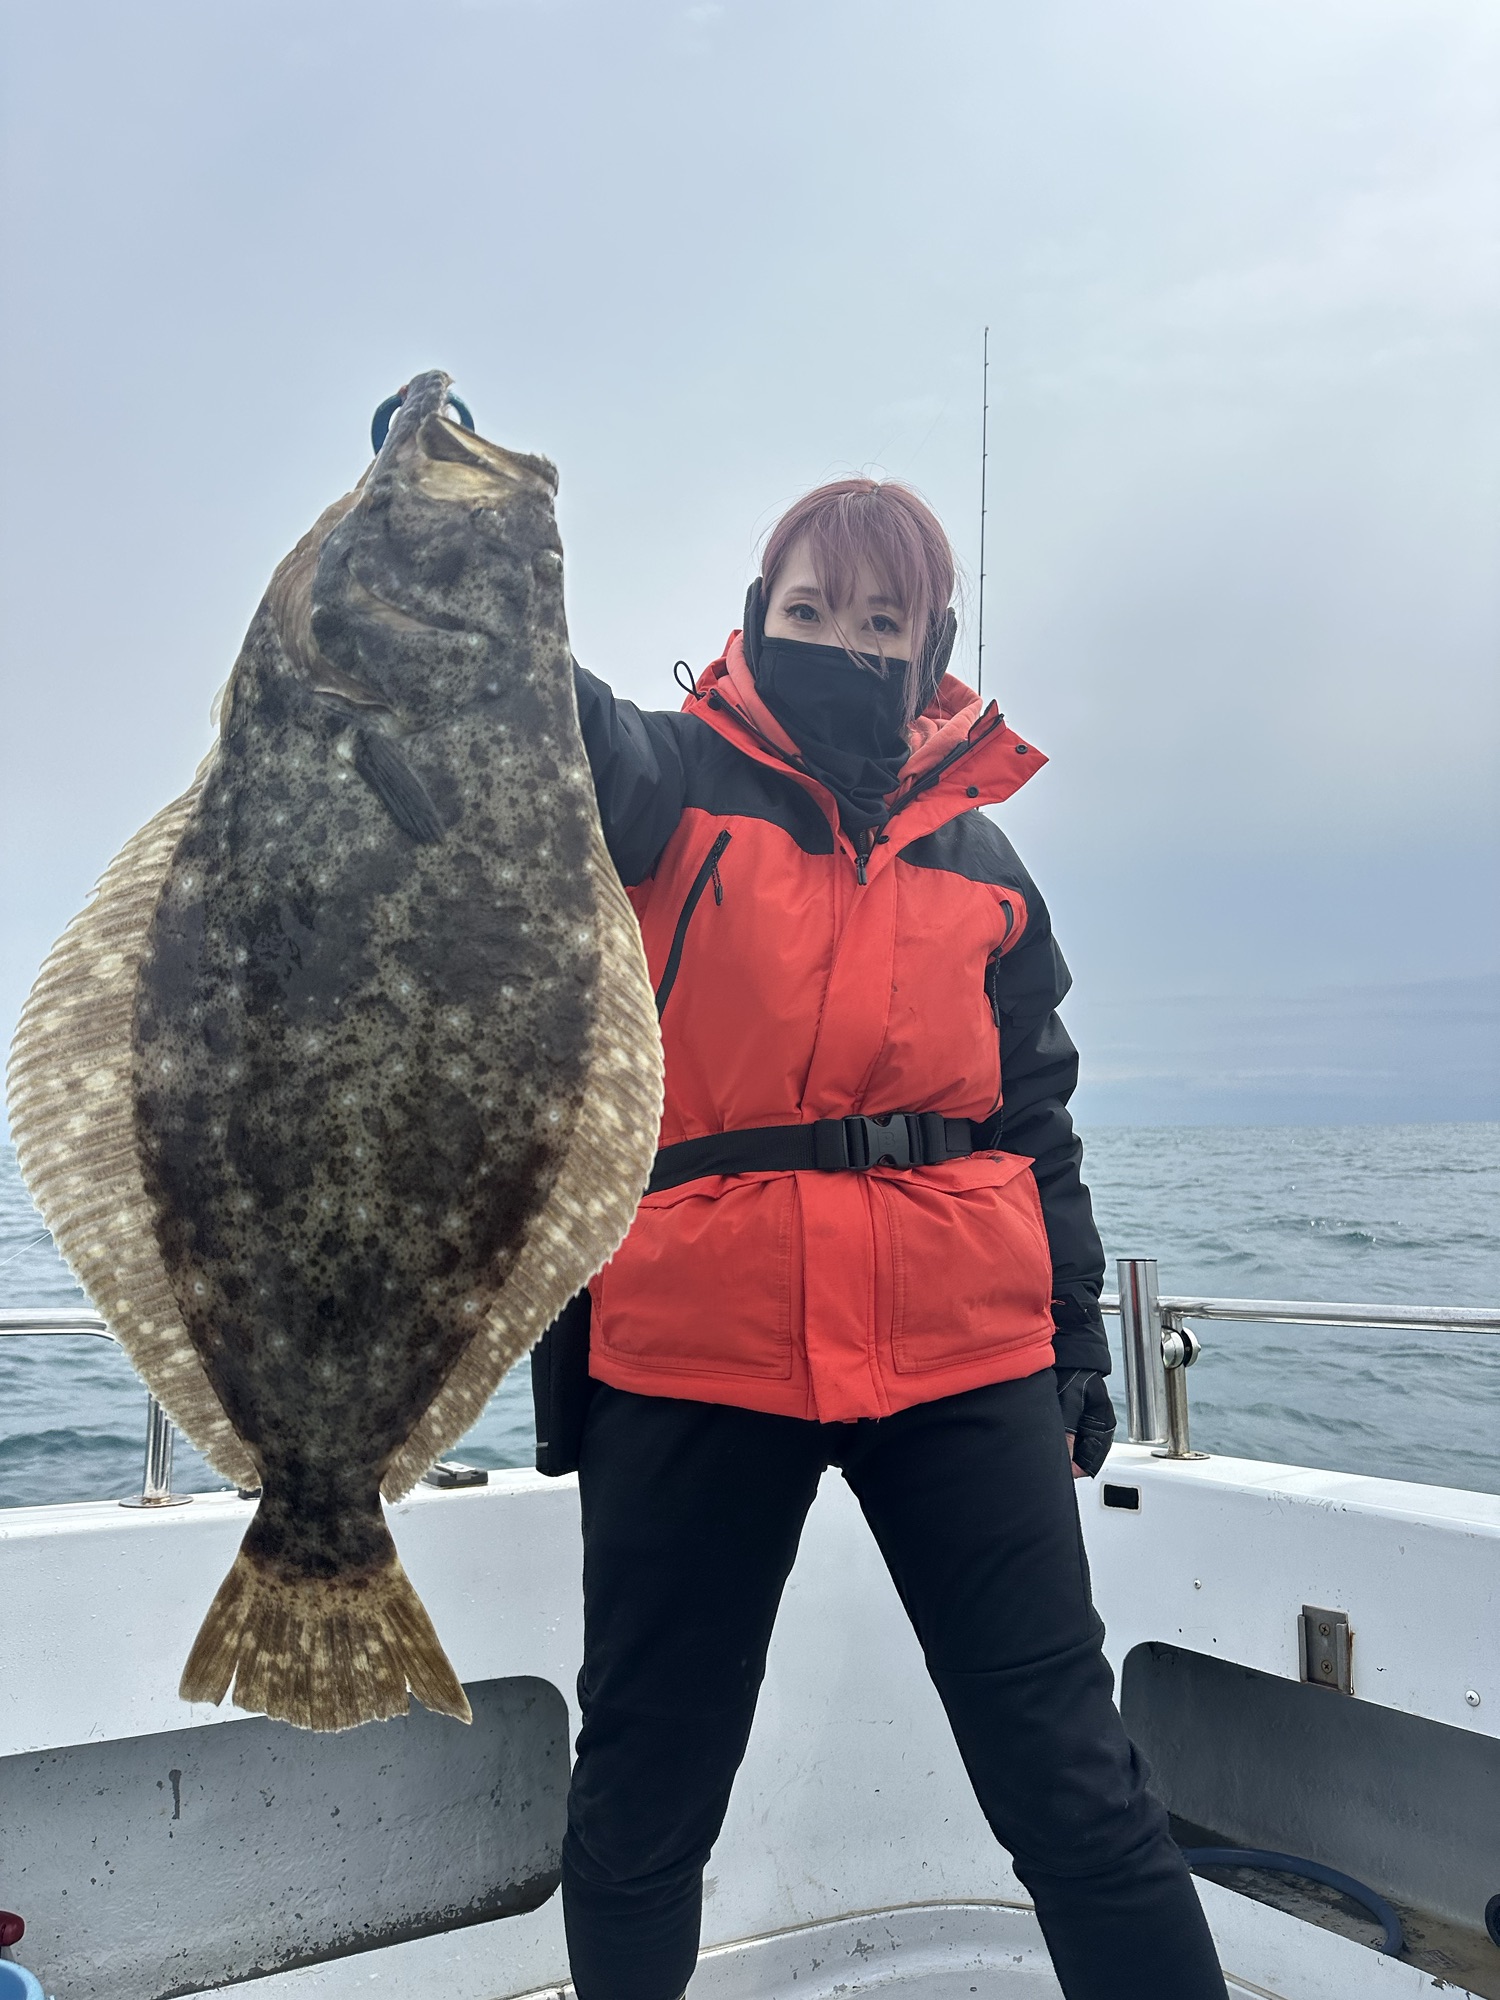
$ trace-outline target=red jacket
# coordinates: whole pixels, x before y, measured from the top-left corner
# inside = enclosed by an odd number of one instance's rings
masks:
[[[951,675],[922,719],[883,836],[862,860],[841,826],[833,795],[790,762],[797,750],[758,697],[736,633],[676,716],[641,714],[580,673],[580,709],[609,841],[637,911],[661,1014],[667,1084],[661,1144],[727,1131],[868,1113],[931,1111],[1000,1125],[1007,1000],[1003,969],[1032,941],[1019,999],[1063,1045],[1030,1052],[1050,1076],[1042,1128],[1062,1165],[1058,1220],[1074,1223],[1081,1198],[1085,1241],[1063,1301],[1089,1325],[1088,1366],[1100,1366],[1094,1299],[1103,1270],[1065,1109],[1077,1059],[1051,1012],[1067,981],[1039,898],[1000,831],[975,808],[1005,800],[1046,760]],[[706,1176],[645,1197],[626,1242],[592,1285],[591,1374],[624,1390],[718,1402],[827,1422],[884,1416],[911,1404],[1034,1372],[1054,1362],[1053,1261],[1031,1158],[999,1147],[935,1166]]]

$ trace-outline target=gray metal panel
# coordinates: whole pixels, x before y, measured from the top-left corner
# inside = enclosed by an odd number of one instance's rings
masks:
[[[1128,1730],[1152,1767],[1152,1787],[1174,1813],[1239,1845],[1277,1850],[1336,1867],[1398,1901],[1474,1931],[1483,1931],[1485,1900],[1500,1889],[1500,1741],[1169,1645],[1152,1643],[1133,1648],[1123,1666],[1120,1704]]]
[[[562,1693],[545,1680],[527,1677],[471,1684],[472,1728],[414,1707],[407,1717],[337,1735],[314,1735],[259,1718],[0,1759],[0,1875],[6,1903],[27,1918],[27,1960],[47,1987],[70,2000],[156,2000],[534,1909],[556,1888],[568,1777],[568,1713]]]

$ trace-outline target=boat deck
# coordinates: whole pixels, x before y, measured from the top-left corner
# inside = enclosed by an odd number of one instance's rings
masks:
[[[425,1713],[331,1739],[178,1701],[175,1684],[198,1619],[244,1530],[250,1504],[227,1492],[161,1511],[91,1503],[0,1514],[0,1798],[0,1898],[29,1918],[22,1957],[61,2000],[154,2000],[227,1989],[282,2000],[441,1992],[446,2000],[501,2000],[562,1990],[566,1968],[555,1882],[579,1646],[577,1485],[514,1471],[467,1490],[420,1489],[391,1513],[399,1549],[476,1703],[473,1731]],[[1338,1908],[1263,1877],[1252,1896],[1208,1880],[1201,1889],[1234,1991],[1296,2000],[1353,2000],[1432,1992],[1434,1977],[1500,1996],[1500,1953],[1482,1932],[1485,1899],[1500,1889],[1500,1498],[1228,1459],[1171,1462],[1126,1444],[1079,1503],[1125,1713],[1173,1810],[1223,1839],[1310,1855],[1368,1882],[1416,1917],[1406,1958],[1379,1956]],[[815,1504],[784,1606],[751,1747],[709,1875],[697,2000],[818,2000],[819,1995],[1045,1995],[1056,1990],[1027,1900],[975,1807],[910,1631],[851,1495],[830,1473]],[[1353,1697],[1303,1684],[1298,1624],[1305,1605],[1340,1608],[1352,1627]]]

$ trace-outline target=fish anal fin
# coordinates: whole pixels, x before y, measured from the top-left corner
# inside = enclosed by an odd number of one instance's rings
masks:
[[[594,887],[601,960],[596,991],[597,1007],[582,1098],[599,1115],[578,1121],[544,1211],[532,1227],[499,1297],[417,1425],[392,1460],[382,1483],[384,1499],[395,1502],[476,1422],[505,1372],[528,1351],[571,1297],[613,1255],[629,1228],[653,1166],[664,1086],[660,1036],[638,923],[605,849],[601,832],[593,833],[588,871]]]
[[[353,735],[353,766],[385,808],[394,822],[418,844],[433,844],[444,839],[445,826],[425,785],[391,738],[373,729],[359,729]]]

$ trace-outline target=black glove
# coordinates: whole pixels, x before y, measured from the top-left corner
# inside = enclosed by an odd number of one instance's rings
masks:
[[[1073,1462],[1088,1478],[1096,1477],[1106,1461],[1116,1427],[1116,1415],[1103,1378],[1098,1372],[1058,1367],[1054,1370],[1064,1429],[1073,1436]]]

